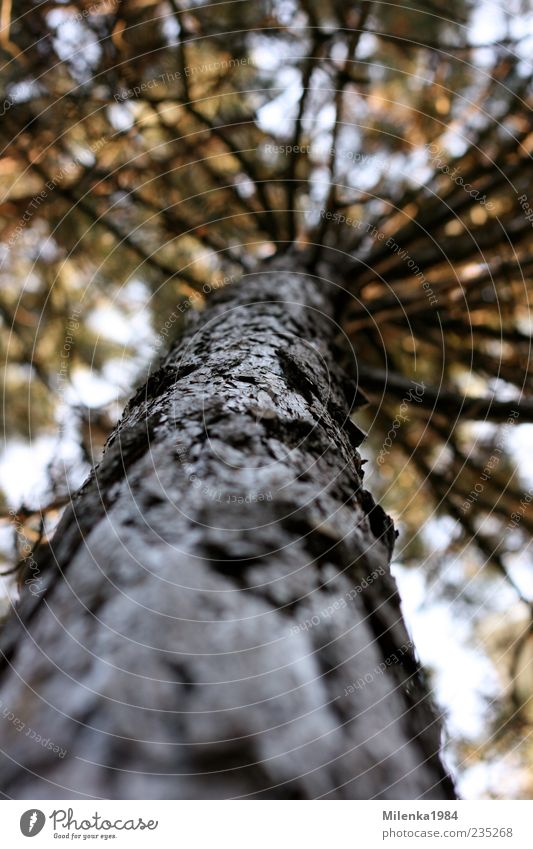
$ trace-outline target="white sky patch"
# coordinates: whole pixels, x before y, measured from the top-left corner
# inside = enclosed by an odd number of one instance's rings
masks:
[[[413,171],[406,157],[401,155],[386,157],[382,155],[367,155],[357,152],[349,152],[348,162],[353,161],[354,165],[349,172],[349,184],[358,190],[366,190],[374,186],[384,177],[391,181],[402,180],[412,177]]]
[[[329,128],[331,132],[334,127],[336,115],[335,105],[331,103],[326,105],[323,109],[321,113],[321,117],[320,124],[321,128]]]
[[[439,142],[452,157],[458,157],[463,155],[468,148],[468,144],[464,137],[460,133],[453,130],[449,130],[444,133]]]
[[[176,43],[179,35],[180,29],[179,25],[175,17],[170,13],[161,23],[161,28],[168,45],[172,45]]]
[[[132,387],[137,381],[141,370],[154,356],[157,337],[153,330],[147,306],[148,291],[142,282],[133,280],[124,287],[117,299],[117,305],[107,304],[92,310],[87,322],[91,329],[103,337],[124,346],[124,355],[110,358],[105,364],[101,374],[87,367],[76,367],[71,374],[71,385],[65,393],[65,400],[71,404],[82,403],[88,406],[95,407],[107,405],[128,394]],[[164,344],[159,353],[164,352]],[[131,347],[131,353],[126,349]]]
[[[475,800],[490,794],[499,797],[510,799],[518,799],[521,788],[520,774],[518,770],[518,763],[512,763],[516,758],[510,757],[489,764],[483,761],[467,768],[460,779],[459,786],[460,795],[467,800]]]
[[[38,95],[39,91],[39,87],[36,81],[31,82],[26,80],[24,81],[11,83],[8,87],[10,97],[17,103],[24,102]]]
[[[252,61],[257,68],[259,72],[270,74],[277,69],[281,69],[286,68],[287,64],[295,59],[295,44],[281,38],[274,40],[270,37],[263,36],[260,32],[251,34],[251,39],[252,47],[250,52]]]
[[[38,503],[40,497],[46,495],[47,480],[46,469],[57,446],[57,436],[43,436],[35,439],[30,443],[17,440],[10,440],[2,453],[0,461],[0,483],[11,507],[17,507],[24,503],[33,506]]]
[[[235,184],[238,192],[240,196],[247,198],[252,197],[255,191],[254,184],[250,178],[243,174],[240,174],[235,176]]]
[[[113,306],[103,306],[93,310],[87,319],[87,325],[93,330],[105,337],[125,346],[137,343],[140,334],[148,336],[149,328],[147,328],[147,316],[140,313],[128,315]]]
[[[252,58],[254,65],[266,72],[267,71],[273,71],[279,66],[279,58],[276,52],[274,51],[265,44],[264,46],[260,45],[256,46],[252,51]]]
[[[73,71],[80,80],[86,79],[90,71],[91,66],[95,66],[100,59],[101,51],[96,35],[86,26],[63,10],[53,10],[48,14],[47,19],[52,29],[57,29],[58,35],[53,38],[54,47],[61,59],[68,62]]]
[[[435,697],[438,702],[447,712],[447,728],[450,735],[476,737],[482,734],[486,725],[485,704],[483,696],[494,696],[499,684],[496,673],[488,659],[481,653],[468,647],[472,639],[468,622],[462,622],[454,615],[448,602],[423,605],[426,600],[426,586],[423,573],[394,563],[394,574],[398,582],[403,609],[418,652],[424,665],[434,670]]]
[[[432,519],[426,523],[422,530],[422,534],[426,545],[434,551],[440,550],[444,551],[447,547],[454,532],[457,524],[455,520],[447,516]]]
[[[117,103],[109,106],[107,110],[110,122],[117,131],[125,131],[131,129],[134,124],[134,119],[129,105],[125,103]]]
[[[369,33],[363,33],[360,37],[358,47],[357,55],[359,59],[373,57],[375,54],[378,42],[375,36]]]
[[[277,136],[285,134],[290,135],[293,131],[297,105],[302,91],[300,73],[295,69],[290,67],[283,70],[280,74],[276,85],[284,89],[274,99],[258,110],[258,124],[264,130]]]
[[[76,161],[87,167],[92,166],[96,160],[94,153],[90,149],[77,145],[73,147],[73,154]]]
[[[280,22],[287,26],[290,26],[294,24],[296,14],[298,11],[298,5],[292,0],[278,0],[276,7],[276,14],[278,15]]]
[[[329,169],[324,167],[315,169],[312,173],[309,180],[310,186],[310,196],[315,203],[324,203],[329,193]]]
[[[472,44],[487,44],[505,38],[507,34],[504,11],[503,8],[494,3],[487,4],[482,2],[473,12],[471,16],[469,37]]]
[[[518,424],[514,426],[512,439],[508,440],[508,446],[513,458],[519,467],[521,477],[528,485],[533,486],[533,453],[532,449],[533,443],[533,424]]]
[[[533,574],[531,568],[531,543],[529,543],[526,550],[521,551],[517,554],[507,555],[506,560],[507,568],[509,569],[511,576],[524,596],[529,599],[533,599]]]
[[[529,12],[529,13],[512,16],[509,26],[511,35],[514,38],[521,38],[526,39],[528,36],[533,38],[533,12]],[[528,57],[531,64],[531,53],[529,53]],[[525,45],[521,45],[522,49]]]
[[[60,253],[60,250],[55,239],[51,236],[49,236],[39,243],[38,254],[36,258],[41,258],[46,261],[51,262],[59,257]]]
[[[102,376],[86,367],[78,367],[71,373],[71,382],[72,386],[69,392],[64,395],[69,402],[81,404],[92,407],[104,406],[113,402],[120,393],[118,387]]]
[[[494,50],[491,48],[477,48],[473,53],[473,59],[476,65],[482,68],[486,68],[490,70],[494,62]]]

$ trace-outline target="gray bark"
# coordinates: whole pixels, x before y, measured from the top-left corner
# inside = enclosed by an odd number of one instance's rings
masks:
[[[357,449],[363,435],[349,417],[362,399],[337,365],[331,287],[303,273],[272,266],[210,296],[207,310],[190,321],[179,343],[131,401],[96,470],[68,508],[50,545],[39,552],[39,571],[2,633],[1,707],[26,725],[18,731],[14,719],[0,717],[3,793],[14,798],[427,798],[453,798],[453,786],[439,757],[441,728],[403,622],[397,590],[388,568],[395,536],[392,522],[362,486],[363,472]],[[63,756],[35,740],[28,728],[67,753]]]

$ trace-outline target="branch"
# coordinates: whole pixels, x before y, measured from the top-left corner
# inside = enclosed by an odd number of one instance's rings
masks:
[[[419,408],[430,409],[450,417],[498,423],[504,423],[511,417],[528,422],[533,422],[533,399],[525,398],[509,401],[500,401],[490,398],[463,396],[450,390],[424,385],[424,393],[418,397],[420,401]],[[401,398],[413,389],[413,379],[409,379],[395,372],[387,372],[372,367],[360,366],[358,370],[358,381],[366,394],[392,395]],[[512,413],[519,413],[515,418]],[[423,380],[417,382],[423,385]]]

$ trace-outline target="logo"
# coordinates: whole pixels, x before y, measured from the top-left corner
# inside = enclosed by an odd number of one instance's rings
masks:
[[[20,828],[23,835],[27,837],[32,837],[40,833],[45,824],[46,818],[44,813],[37,809],[30,809],[22,814],[20,821]]]

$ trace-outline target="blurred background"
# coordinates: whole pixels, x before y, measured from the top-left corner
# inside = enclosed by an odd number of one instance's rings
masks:
[[[327,0],[236,0],[214,3],[147,0],[104,0],[91,2],[0,0],[0,345],[3,385],[3,436],[0,458],[0,547],[4,614],[17,593],[17,569],[55,526],[65,505],[97,459],[125,403],[178,333],[188,310],[199,309],[213,287],[230,283],[292,243],[311,255],[317,267],[332,253],[359,257],[342,279],[351,297],[340,321],[362,367],[359,377],[370,404],[357,418],[369,434],[360,451],[367,460],[367,486],[394,517],[400,531],[394,565],[406,616],[447,726],[446,755],[465,798],[532,798],[533,660],[531,537],[533,526],[533,407],[522,399],[531,389],[529,296],[533,269],[532,112],[533,9],[531,3],[406,0],[405,4]],[[404,400],[413,374],[429,388],[420,401]]]

